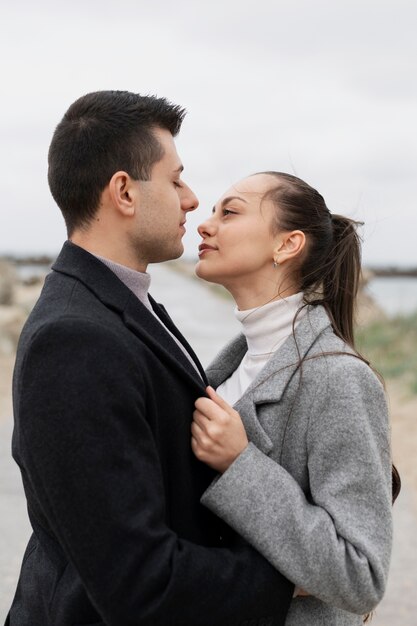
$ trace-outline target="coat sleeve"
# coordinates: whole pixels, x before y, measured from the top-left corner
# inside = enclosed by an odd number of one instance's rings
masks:
[[[387,408],[383,387],[368,366],[353,357],[322,359],[332,364],[323,370],[314,398],[303,404],[310,413],[306,441],[298,444],[307,448],[309,489],[303,491],[293,477],[279,464],[264,454],[251,443],[222,476],[215,480],[203,495],[202,502],[234,528],[262,553],[281,572],[297,585],[319,599],[351,612],[361,614],[372,610],[381,599],[386,587],[392,540],[391,473],[390,440]],[[296,419],[296,412],[289,419]]]
[[[15,407],[22,468],[43,514],[69,561],[75,568],[91,601],[105,623],[111,626],[128,626],[177,624],[195,626],[213,624],[241,624],[246,619],[273,615],[273,624],[283,625],[294,587],[273,569],[266,560],[248,546],[235,550],[202,547],[181,539],[165,524],[164,490],[157,448],[146,417],[146,372],[139,369],[137,358],[131,358],[132,346],[124,345],[119,336],[96,321],[87,322],[69,318],[40,328],[28,347],[17,382],[19,399]]]

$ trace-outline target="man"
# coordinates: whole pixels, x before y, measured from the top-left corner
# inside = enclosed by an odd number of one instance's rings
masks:
[[[205,626],[244,624],[283,624],[293,586],[200,505],[199,497],[213,478],[213,472],[194,458],[189,442],[194,400],[203,393],[207,382],[201,364],[163,309],[148,296],[147,264],[179,257],[183,251],[182,240],[187,213],[198,206],[197,198],[181,178],[182,166],[173,141],[181,125],[185,111],[163,99],[107,90],[86,95],[73,103],[56,129],[49,151],[49,185],[66,222],[68,237],[23,332],[18,351],[14,381],[15,426],[12,452],[21,469],[33,534],[26,551],[16,595],[9,616],[11,626],[57,626],[105,624],[110,626],[169,625]]]

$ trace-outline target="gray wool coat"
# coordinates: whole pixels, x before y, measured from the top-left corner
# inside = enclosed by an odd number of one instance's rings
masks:
[[[286,577],[312,596],[293,599],[285,626],[351,626],[362,624],[362,614],[374,609],[383,596],[387,580],[392,540],[390,433],[386,401],[382,385],[369,367],[354,355],[348,346],[334,334],[326,310],[322,306],[310,307],[306,315],[299,323],[295,332],[275,353],[235,406],[244,423],[250,443],[223,475],[217,477],[203,495],[201,502],[235,529],[254,546]],[[224,348],[207,370],[210,383],[216,388],[236,369],[247,350],[246,338],[241,334]],[[301,368],[299,364],[300,357],[306,357]]]

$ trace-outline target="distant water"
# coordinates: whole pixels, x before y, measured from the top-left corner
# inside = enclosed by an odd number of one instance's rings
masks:
[[[21,280],[29,280],[35,278],[43,277],[50,269],[50,266],[45,265],[26,264],[28,265],[17,265],[16,270],[18,275]]]
[[[368,284],[367,289],[370,294],[386,314],[390,316],[401,315],[406,315],[417,312],[417,277],[376,277]]]

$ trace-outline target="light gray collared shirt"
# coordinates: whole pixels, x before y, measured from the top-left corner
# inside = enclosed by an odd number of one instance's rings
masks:
[[[97,259],[107,266],[135,295],[141,302],[159,322],[180,348],[201,378],[201,375],[193,359],[184,346],[166,326],[154,311],[149,300],[148,293],[151,281],[151,276],[146,272],[140,272],[126,266],[122,265],[98,255],[95,255]]]

